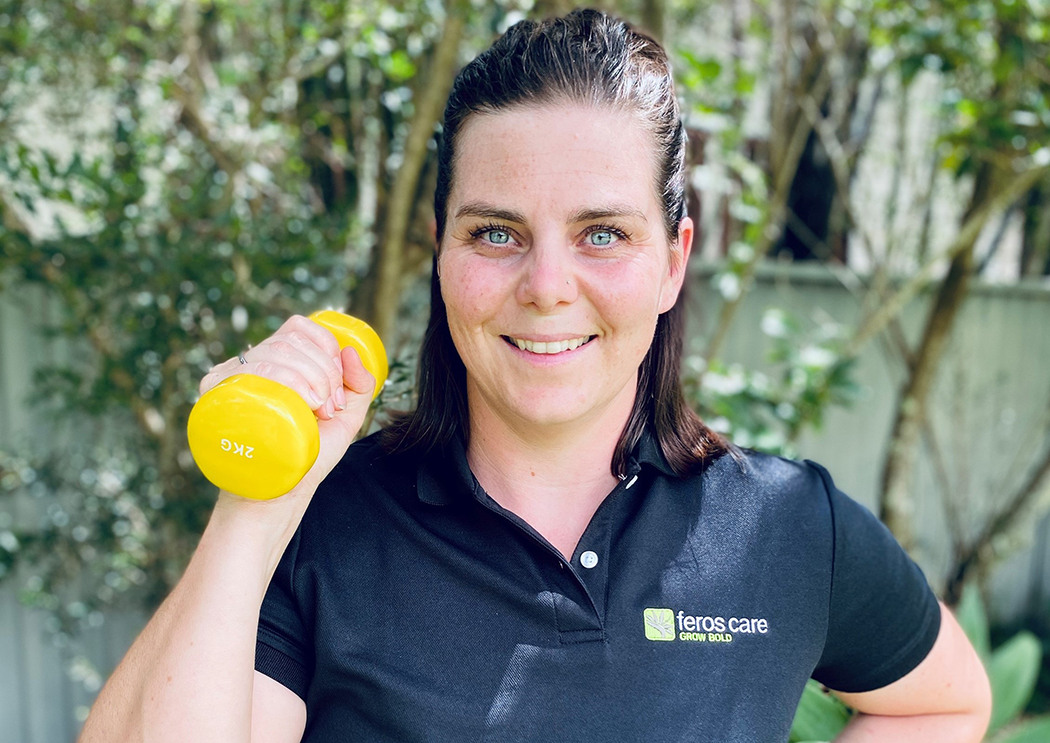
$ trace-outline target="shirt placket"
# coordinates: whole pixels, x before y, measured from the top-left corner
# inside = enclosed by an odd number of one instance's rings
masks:
[[[628,465],[628,470],[616,487],[601,503],[576,546],[571,562],[571,568],[590,599],[599,627],[604,628],[609,593],[610,569],[612,562],[612,535],[617,513],[622,511],[622,500],[625,493],[637,484],[640,467],[633,459]]]
[[[518,526],[543,547],[563,576],[567,573],[577,590],[554,590],[549,593],[552,600],[559,639],[564,644],[605,641],[604,630],[612,545],[611,538],[614,515],[623,494],[637,483],[640,467],[634,459],[628,463],[628,470],[614,489],[600,504],[580,539],[569,561],[540,534],[521,518],[500,506],[478,486],[478,498],[484,505]],[[554,580],[554,585],[565,585],[563,580]]]

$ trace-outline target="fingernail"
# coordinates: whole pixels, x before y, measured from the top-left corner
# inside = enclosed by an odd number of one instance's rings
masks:
[[[344,410],[346,406],[346,398],[344,390],[342,386],[338,386],[335,391],[335,399],[336,405],[339,410]]]
[[[335,417],[334,416],[335,411],[333,402],[330,398],[325,404],[325,410],[329,418]]]
[[[315,392],[311,390],[309,394],[309,398],[311,405],[311,409],[315,410],[321,407],[324,402]]]

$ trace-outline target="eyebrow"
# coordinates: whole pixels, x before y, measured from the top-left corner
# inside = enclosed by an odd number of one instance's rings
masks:
[[[597,219],[613,217],[636,217],[647,223],[647,219],[642,211],[630,205],[624,204],[609,204],[593,208],[580,208],[570,214],[566,224],[570,224]],[[514,210],[506,209],[484,202],[468,202],[459,208],[454,215],[456,219],[467,216],[497,219],[523,224],[528,222],[523,214]]]

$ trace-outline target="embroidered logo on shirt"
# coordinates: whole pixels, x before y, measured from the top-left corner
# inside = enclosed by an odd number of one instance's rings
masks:
[[[719,616],[699,616],[687,615],[681,610],[675,613],[673,609],[661,608],[646,608],[643,612],[645,637],[653,641],[672,641],[676,639],[695,642],[722,643],[733,642],[734,634],[753,635],[763,635],[769,632],[768,620],[761,618],[735,617],[726,618]]]
[[[659,608],[645,608],[644,616],[645,635],[647,639],[657,641],[673,641],[675,637],[674,614],[672,610]]]

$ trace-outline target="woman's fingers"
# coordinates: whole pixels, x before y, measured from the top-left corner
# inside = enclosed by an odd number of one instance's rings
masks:
[[[334,336],[330,331],[304,316],[300,315],[292,315],[274,335],[286,333],[298,334],[310,340],[322,350],[330,358],[338,363],[340,352],[339,345]]]
[[[357,351],[352,346],[342,350],[343,381],[346,386],[347,403],[345,410],[337,411],[333,420],[323,420],[318,423],[321,434],[321,449],[315,468],[317,472],[312,471],[305,480],[311,482],[315,479],[319,482],[335,463],[342,455],[360,429],[370,407],[375,384],[375,380],[362,364]]]
[[[238,373],[238,369],[244,366],[236,356],[213,367],[202,379],[199,386],[199,393],[202,395],[207,392],[225,379]]]
[[[341,372],[341,361],[337,362],[327,356],[326,352],[310,341],[297,334],[280,334],[268,339],[245,355],[246,360],[251,361],[265,350],[268,357],[272,354],[281,362],[296,370],[309,380],[311,388],[321,399],[324,403],[323,407],[327,407],[327,402],[331,399],[334,409],[340,409],[345,403],[345,397],[342,392],[343,384]]]
[[[290,318],[270,337],[241,355],[247,363],[241,363],[240,358],[233,358],[215,366],[201,381],[199,391],[203,394],[225,379],[238,374],[256,374],[284,385],[296,391],[319,417],[325,420],[331,420],[337,411],[345,409],[347,402],[344,387],[344,366],[338,343],[330,331],[305,317],[298,315]]]
[[[253,361],[241,366],[241,373],[254,374],[279,383],[298,393],[309,406],[318,416],[327,419],[333,418],[335,411],[334,405],[328,396],[320,394],[315,388],[316,380],[326,378],[317,371],[312,382],[310,378],[299,371],[296,365],[285,360],[278,361],[268,360]],[[323,385],[327,387],[326,380]]]

